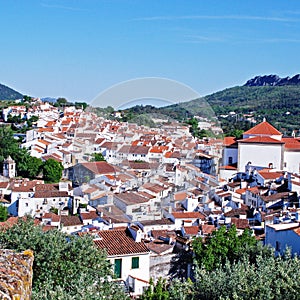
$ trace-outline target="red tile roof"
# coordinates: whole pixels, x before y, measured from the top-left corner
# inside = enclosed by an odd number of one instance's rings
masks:
[[[224,146],[230,147],[229,146],[237,145],[237,142],[235,137],[224,137]]]
[[[108,256],[123,255],[147,254],[149,251],[146,245],[142,242],[136,242],[127,234],[127,230],[121,229],[123,230],[109,230],[99,231],[97,235],[101,238],[93,241],[96,246],[101,249],[106,250]]]
[[[240,143],[256,143],[273,144],[284,144],[284,142],[282,141],[277,140],[267,136],[255,136],[250,138],[244,139],[237,141]]]
[[[185,226],[184,229],[186,234],[195,236],[196,235],[197,235],[199,231],[199,227],[197,226]]]
[[[201,226],[202,234],[212,234],[212,232],[216,230],[216,227],[213,225],[211,225],[205,224]]]
[[[282,140],[285,144],[285,149],[292,150],[300,150],[300,140],[297,138],[282,138]]]
[[[244,133],[244,134],[253,135],[281,135],[281,133],[274,127],[270,124],[267,122],[265,121],[261,123],[252,128],[245,132]]]
[[[83,221],[84,220],[91,220],[96,218],[100,216],[95,212],[97,211],[91,211],[89,212],[81,212],[80,215]]]
[[[171,214],[175,217],[173,218],[180,219],[199,219],[204,220],[205,218],[205,217],[202,213],[198,212],[174,212]]]
[[[98,161],[100,162],[90,162],[82,163],[81,165],[93,172],[93,173],[98,174],[104,174],[115,173],[116,171],[116,169],[111,165],[106,162],[102,161]]]
[[[61,216],[61,222],[63,225],[64,226],[71,226],[82,225],[82,223],[79,217],[77,216]]]
[[[237,229],[245,229],[250,227],[249,224],[249,223],[248,219],[232,218],[231,219],[231,224],[234,224],[235,225]]]

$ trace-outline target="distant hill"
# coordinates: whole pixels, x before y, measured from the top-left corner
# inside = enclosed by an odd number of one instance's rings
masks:
[[[245,86],[276,86],[295,85],[300,85],[300,74],[297,74],[296,76],[290,77],[281,78],[277,75],[271,75],[257,76],[249,80],[245,83]]]
[[[0,84],[0,100],[13,100],[22,99],[23,97],[24,96],[20,93],[4,85]]]
[[[220,122],[225,134],[229,134],[235,129],[246,130],[255,124],[248,121],[249,117],[258,122],[262,121],[264,117],[274,126],[285,134],[290,135],[293,130],[300,132],[300,84],[271,84],[271,78],[276,79],[271,76],[264,79],[264,82],[269,82],[269,84],[263,84],[261,80],[262,87],[248,84],[243,86],[238,86],[226,89],[201,98],[182,103],[172,105],[165,107],[157,108],[148,106],[144,107],[140,106],[131,108],[130,112],[140,114],[145,113],[149,114],[154,113],[159,113],[181,121],[196,115],[212,119],[216,117]],[[293,76],[289,82],[296,82],[297,77]],[[231,115],[230,112],[236,113]],[[253,78],[251,82],[255,82]]]

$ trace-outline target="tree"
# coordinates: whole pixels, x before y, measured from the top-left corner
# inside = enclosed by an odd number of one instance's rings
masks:
[[[5,205],[0,204],[0,222],[3,222],[7,220],[8,216],[8,212],[7,207],[3,206]]]
[[[75,102],[75,107],[78,109],[83,108],[84,111],[87,107],[89,105],[85,102]]]
[[[0,163],[1,163],[9,156],[11,156],[14,160],[15,158],[15,154],[16,154],[20,151],[19,146],[17,141],[13,136],[13,132],[10,127],[4,126],[0,126]]]
[[[228,231],[225,226],[220,227],[218,230],[214,231],[210,237],[205,240],[205,245],[201,237],[195,238],[192,243],[193,250],[195,257],[195,263],[201,267],[203,267],[208,270],[212,270],[224,264],[228,259],[232,263],[237,261],[241,258],[243,254],[247,253],[251,257],[255,256],[255,252],[256,253],[259,246],[254,236],[252,236],[250,230],[246,229],[241,236],[238,236],[237,231],[235,225],[232,225]]]
[[[82,237],[74,236],[68,236],[60,231],[54,230],[43,232],[42,227],[34,224],[33,220],[27,216],[26,220],[19,219],[18,223],[4,231],[0,231],[0,248],[13,249],[17,251],[23,251],[27,249],[32,249],[34,254],[33,273],[33,290],[32,299],[93,299],[125,299],[126,295],[119,288],[109,281],[111,274],[111,268],[106,258],[105,253],[96,248],[91,237],[87,235]]]
[[[159,278],[156,284],[155,285],[152,278],[151,278],[149,283],[149,287],[146,289],[141,298],[143,300],[168,300],[169,298],[169,294],[167,285],[167,281],[165,279]]]
[[[105,159],[102,153],[93,153],[93,157],[91,161],[105,161]]]
[[[300,272],[300,262],[297,256],[292,258],[288,256],[284,257],[276,257],[272,253],[266,257],[258,254],[256,258],[256,263],[251,263],[247,256],[243,256],[239,262],[235,263],[231,263],[228,261],[222,266],[210,272],[204,268],[197,268],[196,273],[196,279],[194,285],[194,299],[222,299],[226,300],[243,299],[282,299],[283,295],[287,299],[299,299],[300,289],[297,278],[299,278]]]
[[[46,182],[49,182],[54,183],[59,182],[62,176],[63,167],[61,163],[51,158],[44,162],[44,163],[42,167],[43,175],[43,177]]]

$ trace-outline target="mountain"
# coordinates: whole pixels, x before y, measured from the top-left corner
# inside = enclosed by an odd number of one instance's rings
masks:
[[[23,97],[24,96],[20,93],[4,85],[0,84],[0,100],[13,100],[22,99]]]
[[[256,122],[262,121],[264,117],[274,126],[279,130],[285,134],[290,135],[293,130],[300,132],[300,84],[290,84],[284,85],[281,79],[281,84],[271,85],[270,83],[276,81],[276,77],[280,83],[280,81],[276,75],[260,76],[268,80],[269,84],[263,84],[260,80],[261,86],[247,85],[234,87],[225,89],[204,97],[186,102],[159,108],[148,106],[137,106],[125,111],[128,116],[128,112],[135,115],[147,114],[149,116],[154,113],[159,114],[181,121],[194,116],[198,116],[219,121],[225,134],[229,134],[235,130],[247,130]],[[290,82],[296,82],[297,78],[295,76],[288,80]],[[256,79],[257,84],[260,81]]]
[[[271,75],[257,76],[247,81],[244,86],[276,86],[295,85],[300,85],[300,74],[297,74],[296,76],[290,77],[281,78],[277,75]]]
[[[55,103],[57,100],[57,98],[49,97],[45,97],[40,99],[44,102],[48,102]]]

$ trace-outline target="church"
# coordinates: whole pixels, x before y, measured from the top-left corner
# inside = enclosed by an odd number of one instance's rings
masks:
[[[283,137],[283,134],[265,120],[244,133],[242,139],[237,139],[233,137],[224,137],[223,160],[221,169],[226,170],[233,170],[234,167],[237,172],[246,172],[250,168],[259,170],[265,168],[280,170],[292,173],[300,173],[300,138],[292,137]]]

